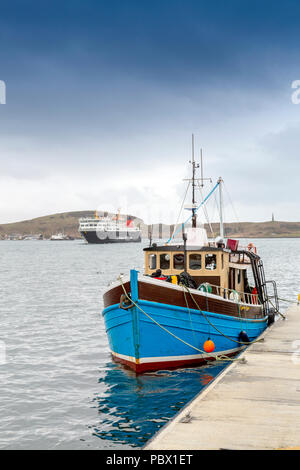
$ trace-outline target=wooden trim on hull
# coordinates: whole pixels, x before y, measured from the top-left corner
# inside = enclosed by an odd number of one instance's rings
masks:
[[[164,281],[158,281],[162,284],[145,282],[139,279],[138,283],[139,299],[142,300],[177,306],[186,308],[187,306],[192,309],[198,309],[188,292],[184,295],[183,289],[173,289],[169,284]],[[240,306],[240,311],[238,304],[221,298],[212,297],[193,290],[193,296],[196,300],[198,305],[203,311],[226,315],[235,317],[239,317],[251,319],[262,319],[264,316],[261,306],[246,305]],[[112,305],[119,304],[121,295],[124,293],[121,284],[105,292],[103,297],[104,301],[104,307],[106,308]],[[127,292],[130,292],[130,282],[128,281],[124,284]]]
[[[112,288],[106,291],[103,296],[104,308],[120,303],[120,298],[123,293],[124,295],[124,292],[121,285]],[[129,293],[131,289],[129,280],[123,284],[127,292]]]
[[[139,299],[151,301],[187,308],[187,303],[189,308],[193,309],[197,309],[197,306],[191,297],[188,292],[184,293],[183,289],[179,290],[171,290],[163,286],[158,286],[153,284],[145,283],[139,281]],[[246,318],[257,318],[257,315],[263,317],[261,310],[256,307],[249,306],[249,310],[239,310],[237,303],[231,302],[221,298],[219,299],[207,296],[203,293],[197,292],[193,292],[193,296],[201,310],[214,313],[238,317],[240,316]]]
[[[144,360],[136,360],[135,358],[131,358],[111,352],[112,357],[115,362],[120,363],[125,366],[132,370],[137,374],[148,372],[152,372],[160,370],[165,370],[176,369],[186,367],[200,366],[205,364],[209,361],[214,361],[218,355],[229,357],[233,356],[240,352],[244,347],[239,347],[241,348],[236,348],[227,352],[218,352],[213,355],[205,357],[192,357],[188,359],[183,359],[182,357],[178,357],[178,359],[170,358],[171,359],[163,358],[162,360],[158,360],[158,358],[151,358],[152,362],[141,362]]]

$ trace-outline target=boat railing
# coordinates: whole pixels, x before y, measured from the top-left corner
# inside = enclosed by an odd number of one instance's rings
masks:
[[[135,226],[128,226],[124,224],[116,223],[109,221],[109,223],[106,222],[106,221],[94,219],[95,220],[87,219],[79,219],[79,227],[83,229],[87,229],[90,228],[98,230],[113,231],[120,231],[135,232],[140,231],[140,228]]]
[[[258,305],[260,304],[259,300],[258,295],[254,293],[254,294],[246,292],[239,291],[215,285],[209,283],[209,284],[212,288],[212,293],[217,295],[223,298],[228,300],[232,300],[238,302],[242,302],[248,304],[254,305]]]
[[[229,261],[232,263],[239,264],[250,264],[251,262],[249,257],[248,257],[246,252],[241,253],[237,253],[233,252],[234,253],[230,253],[229,257]]]

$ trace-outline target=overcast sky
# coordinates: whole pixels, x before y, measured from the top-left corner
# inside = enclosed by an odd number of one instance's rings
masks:
[[[90,209],[121,211],[141,216],[148,222],[172,222],[177,216],[185,189],[182,179],[188,175],[191,150],[191,134],[195,133],[196,159],[202,146],[206,173],[215,182],[220,175],[225,179],[225,221],[270,221],[273,211],[276,220],[299,221],[300,183],[300,106],[292,102],[292,82],[300,78],[300,1],[194,0],[16,0],[0,1],[0,79],[6,82],[6,104],[0,104],[0,224],[59,212]],[[235,212],[230,208],[229,200],[233,201]],[[204,190],[205,195],[210,189],[209,184]]]

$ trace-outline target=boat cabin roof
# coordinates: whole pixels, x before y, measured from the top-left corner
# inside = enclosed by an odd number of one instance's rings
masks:
[[[158,245],[154,244],[149,247],[147,247],[143,249],[144,251],[157,252],[172,252],[181,251],[181,253],[184,249],[184,247],[181,243],[181,245]],[[198,251],[209,252],[215,251],[220,252],[225,252],[230,253],[231,251],[225,248],[218,247],[214,246],[196,246],[192,245],[194,246],[186,246],[186,251],[190,251],[189,252],[193,251],[200,252]]]
[[[234,251],[224,247],[213,244],[201,246],[191,245],[185,248],[183,244],[173,245],[158,245],[154,242],[151,246],[144,248],[145,256],[145,274],[155,277],[165,276],[178,276],[185,270],[193,279],[197,288],[204,283],[209,283],[213,286],[218,286],[222,288],[236,290],[243,292],[247,285],[247,269],[251,267],[252,260],[259,260],[259,256],[251,251],[241,250]],[[184,258],[184,251],[186,248],[186,261]]]

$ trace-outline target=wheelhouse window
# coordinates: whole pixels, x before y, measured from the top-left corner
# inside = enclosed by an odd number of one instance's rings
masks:
[[[217,266],[217,262],[216,255],[214,254],[206,254],[205,257],[205,269],[210,270],[215,270]]]
[[[168,254],[160,254],[160,269],[170,269],[170,255]]]
[[[194,253],[196,254],[190,254],[189,259],[189,269],[194,270],[200,270],[202,266],[201,265],[201,254],[200,254]]]
[[[179,253],[180,254],[174,254],[173,261],[173,265],[174,269],[180,270],[184,269],[184,255]]]
[[[149,269],[152,270],[156,269],[157,267],[157,258],[156,254],[150,254],[149,257]]]

